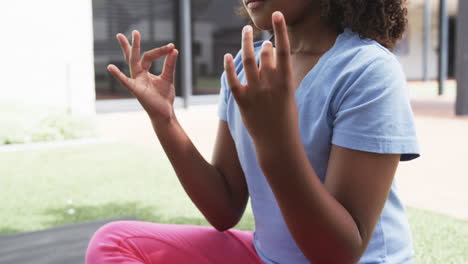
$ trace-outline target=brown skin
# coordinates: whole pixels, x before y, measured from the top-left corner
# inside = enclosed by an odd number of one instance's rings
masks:
[[[121,34],[117,35],[125,58],[130,68],[131,78],[126,77],[115,65],[109,65],[108,69],[113,75],[117,79],[134,94],[147,112],[152,122],[154,130],[175,170],[178,177],[184,188],[194,203],[214,227],[221,231],[228,229],[237,224],[245,209],[248,198],[247,188],[244,175],[240,166],[233,141],[225,122],[220,122],[212,164],[208,163],[197,150],[180,125],[174,113],[173,105],[175,93],[174,84],[174,75],[176,60],[178,52],[173,45],[166,46],[148,51],[140,58],[140,35],[138,31],[132,32],[133,40],[131,47],[125,36]],[[156,76],[148,72],[151,62],[160,58],[167,55],[161,75]]]
[[[254,142],[259,163],[277,200],[286,223],[297,244],[308,259],[315,263],[356,263],[366,249],[389,192],[399,160],[400,155],[385,155],[352,150],[332,145],[325,184],[321,183],[308,160],[300,140],[297,111],[294,92],[304,73],[314,65],[310,61],[295,69],[292,65],[295,55],[298,62],[302,52],[317,59],[333,45],[333,30],[316,22],[316,17],[302,16],[300,11],[310,7],[305,0],[289,0],[287,6],[280,6],[289,17],[284,18],[279,12],[272,15],[274,9],[251,18],[255,21],[266,21],[264,16],[272,17],[276,40],[276,49],[267,41],[261,54],[260,68],[255,65],[251,27],[243,31],[243,62],[248,84],[241,86],[235,73],[232,55],[225,55],[225,65],[228,81],[242,115],[243,120]],[[155,131],[181,182],[191,199],[214,227],[221,231],[232,227],[237,223],[244,211],[248,195],[245,178],[238,160],[235,146],[226,122],[220,121],[212,164],[205,161],[178,123],[173,110],[173,74],[177,52],[172,46],[151,51],[139,60],[139,33],[135,31],[132,48],[123,35],[118,35],[125,57],[130,58],[131,78],[126,77],[114,66],[108,66],[110,72],[134,93],[148,113]],[[146,69],[149,62],[158,58],[166,54],[165,68],[161,76],[152,76]],[[320,40],[310,39],[310,35],[323,36]],[[287,18],[295,22],[291,25],[286,25]],[[306,29],[317,34],[302,34]],[[279,4],[285,1],[277,0],[267,0]]]
[[[389,192],[400,156],[369,153],[332,146],[325,184],[322,184],[308,161],[299,136],[298,116],[294,93],[297,87],[298,73],[293,67],[294,55],[298,58],[302,52],[309,54],[332,47],[331,41],[316,41],[310,40],[320,32],[328,32],[327,36],[333,36],[333,29],[322,23],[317,23],[318,17],[311,16],[301,19],[290,18],[294,23],[286,25],[285,19],[280,12],[274,12],[272,18],[276,44],[274,50],[269,42],[264,43],[260,56],[260,68],[255,63],[252,29],[248,25],[243,32],[243,48],[242,55],[247,84],[242,86],[236,76],[232,56],[228,54],[225,58],[226,72],[229,85],[240,109],[243,120],[254,142],[259,163],[279,205],[288,228],[300,249],[311,262],[320,263],[356,263],[366,249]],[[264,9],[251,16],[253,22],[263,21],[262,15],[269,12],[268,7],[284,1],[269,0],[264,4]],[[282,8],[292,8],[295,2],[303,10],[307,8],[308,1],[291,1]],[[288,9],[285,14],[292,13]]]

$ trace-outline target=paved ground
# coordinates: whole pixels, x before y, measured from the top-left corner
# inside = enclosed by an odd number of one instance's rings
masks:
[[[417,129],[420,142],[422,155],[419,159],[406,163],[401,163],[398,173],[398,185],[402,196],[407,204],[417,207],[445,213],[461,218],[468,219],[468,132],[468,117],[454,117],[454,100],[440,99],[435,99],[413,100],[412,104],[415,113]]]
[[[468,219],[468,130],[468,118],[455,117],[453,109],[454,102],[453,97],[426,97],[411,100],[415,114],[416,124],[422,152],[422,157],[414,161],[400,164],[397,176],[397,182],[401,196],[406,204],[415,207],[445,213],[459,218]],[[160,148],[147,117],[145,113],[141,111],[130,112],[98,114],[98,127],[102,136],[120,139],[139,144]],[[209,160],[217,128],[216,104],[207,104],[202,106],[193,106],[189,110],[177,109],[176,113],[182,125],[202,154]]]
[[[28,232],[10,235],[4,235],[0,236],[0,263],[7,264],[28,264],[32,263],[39,264],[80,264],[84,263],[84,258],[87,246],[92,236],[97,229],[110,221],[119,220],[135,220],[135,218],[129,217],[125,218],[102,220],[70,225],[66,225],[35,232]]]

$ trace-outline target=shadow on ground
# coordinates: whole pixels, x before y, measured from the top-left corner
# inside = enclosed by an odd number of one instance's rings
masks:
[[[133,202],[119,203],[109,203],[97,205],[75,205],[49,208],[40,213],[48,220],[40,223],[41,228],[34,230],[28,230],[19,228],[16,226],[6,226],[0,227],[0,235],[5,235],[28,231],[36,231],[64,225],[81,223],[89,221],[127,217],[134,218],[138,220],[161,223],[188,224],[193,225],[208,225],[208,222],[204,219],[200,217],[176,217],[167,215],[161,212],[157,206],[146,206],[137,201],[131,201]],[[68,210],[72,208],[75,211],[71,215]]]
[[[0,236],[0,263],[25,263],[48,264],[80,264],[84,261],[88,244],[93,234],[102,226],[109,222],[121,220],[137,220],[164,223],[189,224],[192,225],[206,225],[208,224],[204,219],[196,217],[170,217],[163,215],[158,215],[158,207],[144,206],[139,202],[128,202],[126,203],[110,203],[99,205],[77,205],[52,208],[45,210],[43,214],[49,219],[54,219],[41,224],[46,228],[40,231],[26,232]],[[5,227],[1,231],[11,233],[21,231],[16,229]],[[70,215],[69,210],[72,206],[75,212]]]
[[[205,219],[196,217],[178,217],[168,216],[159,212],[158,207],[154,206],[150,206],[142,205],[140,202],[134,201],[133,202],[121,203],[110,203],[99,205],[80,205],[64,206],[45,210],[44,214],[51,217],[47,217],[53,220],[42,223],[47,226],[57,226],[76,223],[93,220],[114,218],[131,216],[138,220],[161,223],[187,224],[196,225],[208,225],[208,223]],[[70,208],[75,209],[73,214],[68,213]]]
[[[0,235],[5,234],[11,234],[23,231],[23,230],[7,227],[4,227],[0,228]]]
[[[126,217],[130,217],[141,221],[145,221],[159,223],[184,224],[189,225],[210,225],[203,217],[174,216],[165,214],[156,206],[147,206],[138,201],[133,201],[124,203],[109,203],[98,205],[75,205],[50,208],[44,210],[42,214],[47,219],[51,219],[41,223],[42,228],[38,229],[39,230],[71,224],[76,224],[91,221],[101,220]],[[253,230],[254,226],[254,219],[252,213],[245,213],[243,218],[235,228],[242,230]],[[5,235],[28,231],[38,231],[36,230],[27,230],[14,227],[5,226],[0,228],[0,236]],[[68,213],[71,208],[74,210],[73,214]]]
[[[157,206],[146,206],[137,201],[122,203],[109,203],[101,205],[93,206],[84,205],[80,206],[73,205],[72,207],[75,211],[73,215],[67,212],[71,208],[66,206],[48,209],[45,211],[45,215],[51,216],[52,221],[45,222],[43,224],[49,227],[58,226],[68,224],[78,223],[87,221],[123,217],[133,217],[138,220],[159,223],[181,224],[190,225],[211,225],[202,217],[173,216],[164,214]],[[245,213],[243,218],[235,228],[242,230],[253,230],[254,226],[254,219],[252,213]]]

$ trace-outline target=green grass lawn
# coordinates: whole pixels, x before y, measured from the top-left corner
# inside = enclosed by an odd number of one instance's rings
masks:
[[[15,144],[50,141],[56,141],[92,137],[96,136],[94,120],[94,116],[90,115],[74,114],[68,114],[66,110],[58,108],[36,105],[0,101],[0,145],[7,144]]]
[[[2,210],[0,210],[0,234],[4,234],[42,229],[65,224],[123,216],[133,216],[141,220],[168,223],[207,225],[206,221],[188,199],[173,172],[168,161],[162,153],[141,147],[122,143],[112,143],[40,150],[16,152],[0,153],[0,195],[2,199]],[[468,263],[468,222],[442,215],[416,209],[408,208],[415,244],[417,263]],[[253,229],[253,217],[249,208],[237,228],[242,229]],[[67,213],[73,207],[75,214]]]

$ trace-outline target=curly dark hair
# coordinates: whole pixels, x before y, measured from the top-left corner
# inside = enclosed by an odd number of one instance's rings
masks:
[[[407,25],[407,15],[406,0],[321,0],[322,17],[337,28],[338,32],[342,32],[345,28],[349,28],[353,31],[358,33],[361,38],[368,38],[376,41],[389,50],[393,50],[398,42],[402,37]],[[253,24],[249,17],[245,8],[242,4],[237,11],[238,14],[249,20],[249,24]]]

